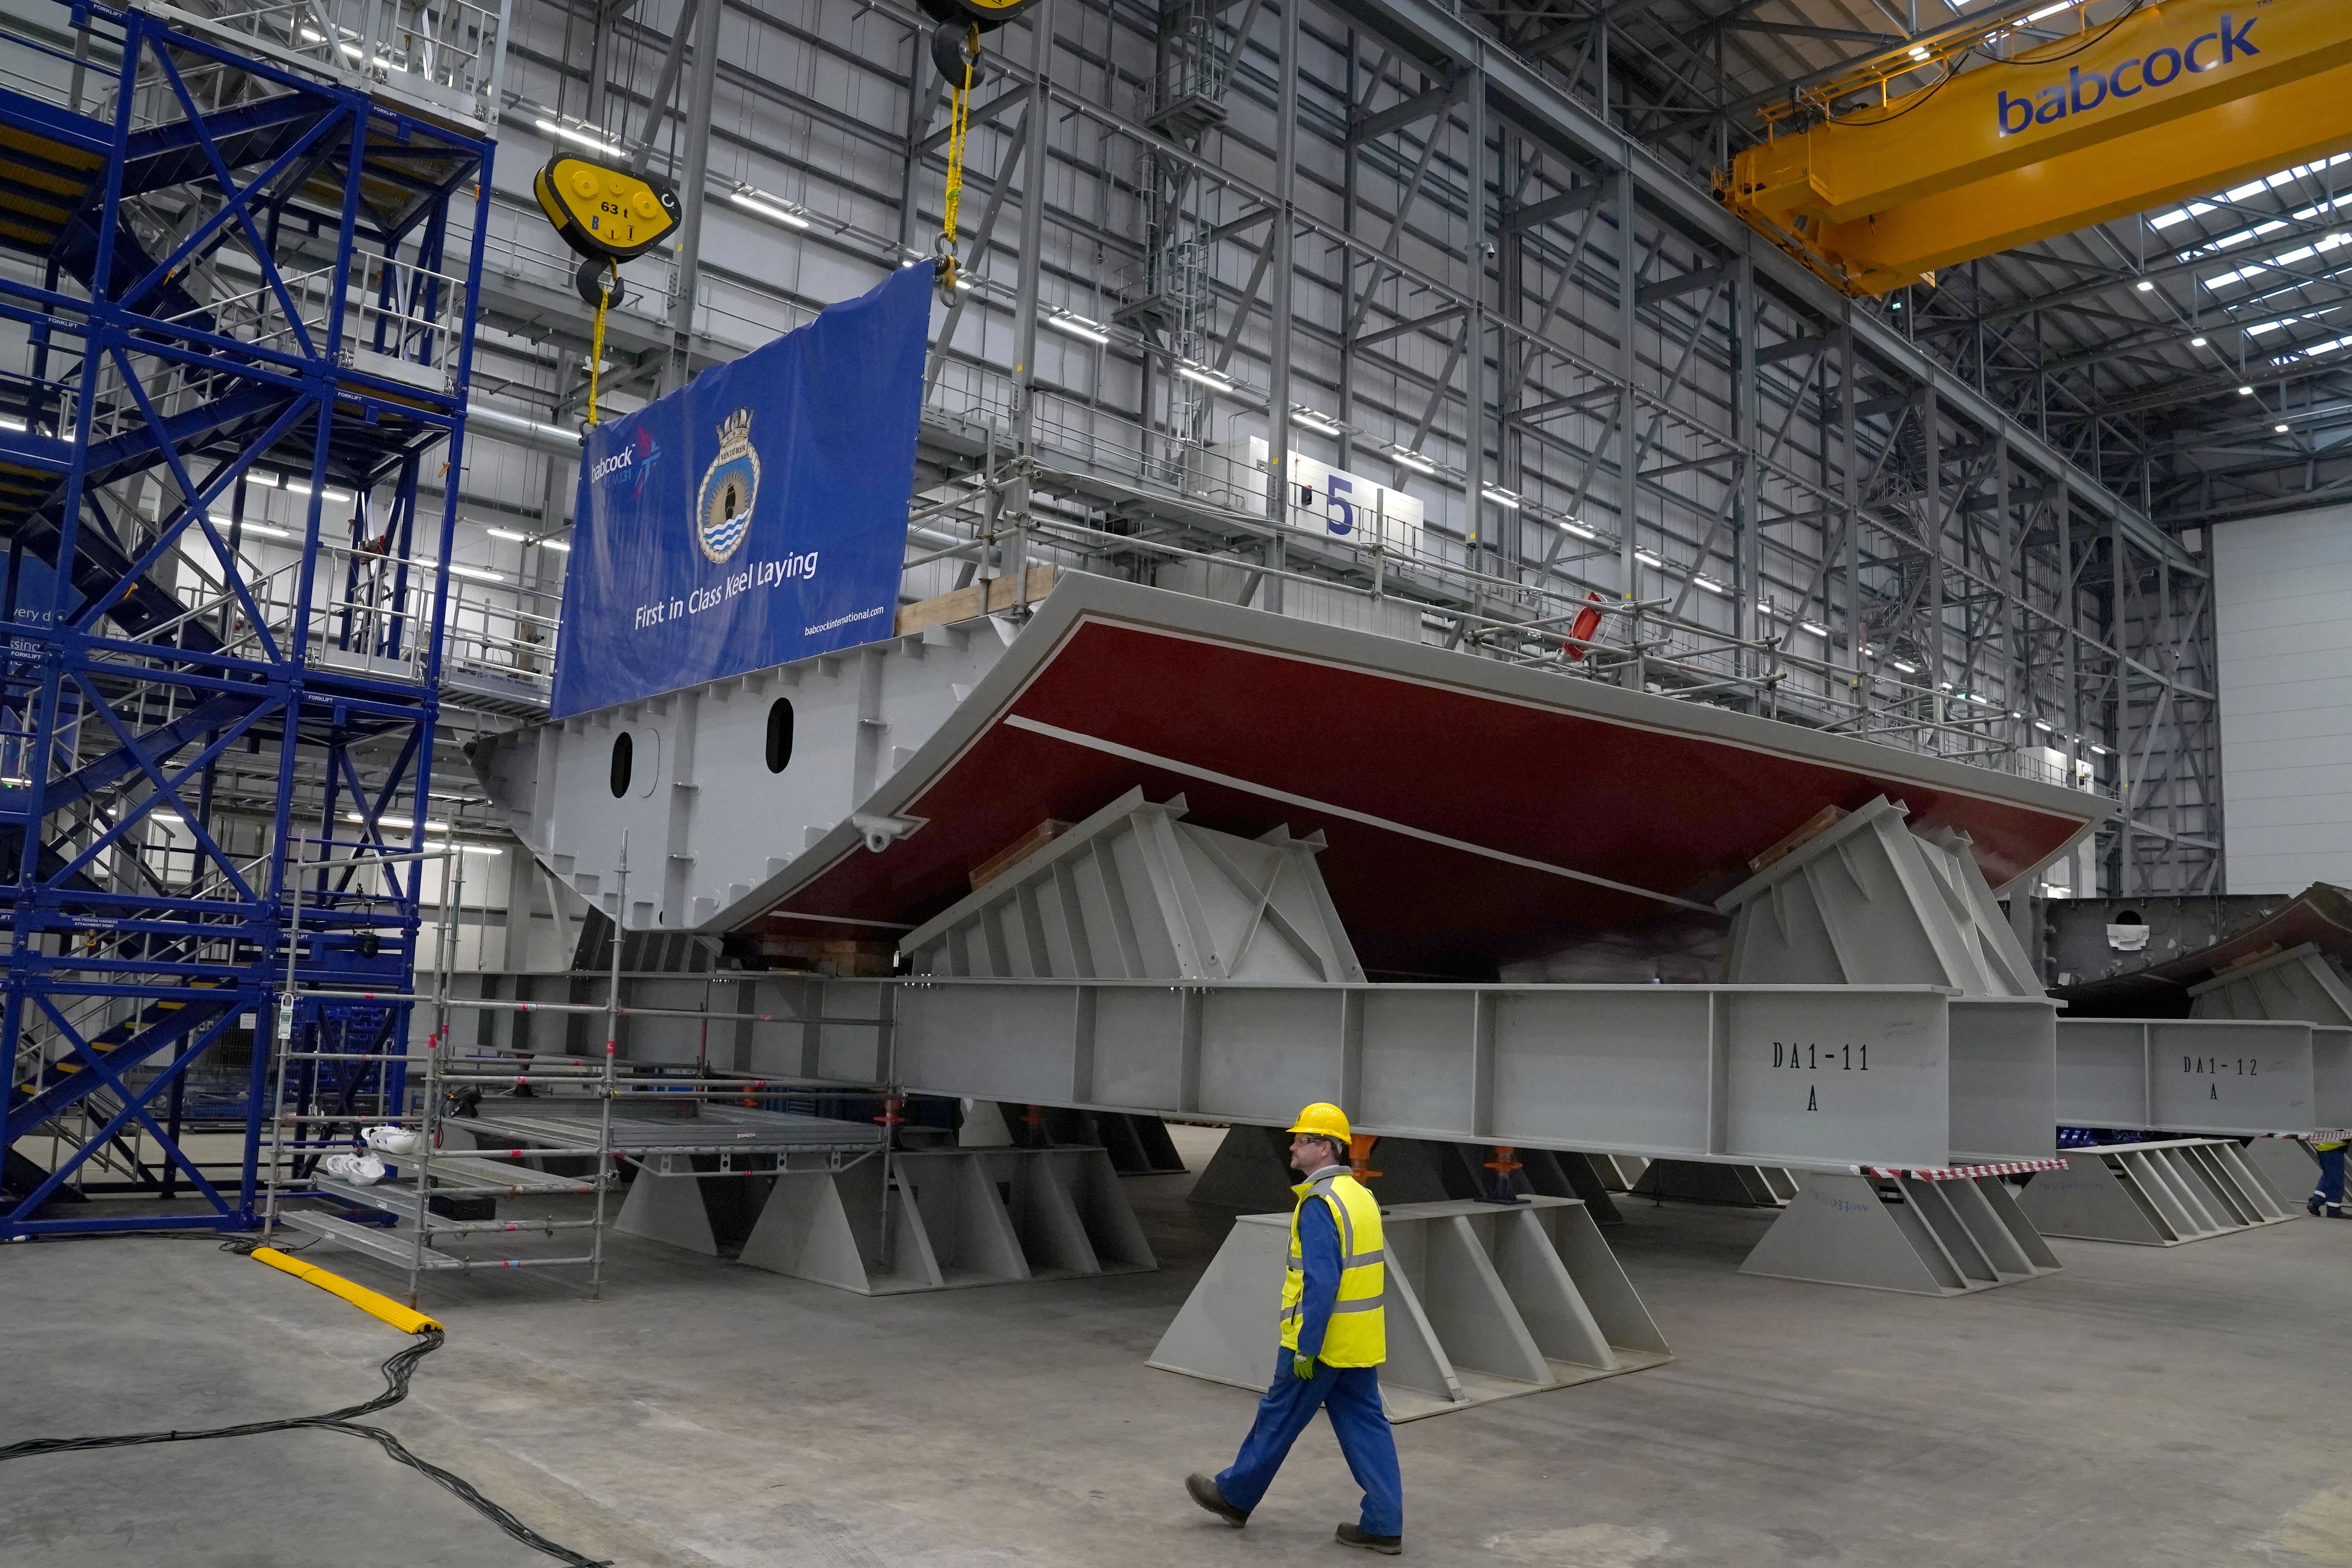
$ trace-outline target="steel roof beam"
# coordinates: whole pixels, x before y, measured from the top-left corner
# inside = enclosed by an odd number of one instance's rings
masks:
[[[2138,545],[2183,570],[2202,571],[2169,534],[1948,368],[1921,352],[1871,312],[1860,310],[1795,259],[1768,244],[1687,176],[1629,135],[1610,125],[1499,42],[1430,0],[1335,0],[1334,6],[1433,68],[1472,67],[1482,72],[1506,116],[1532,138],[1588,164],[1628,170],[1649,209],[1727,257],[1747,258],[1780,297],[1828,326],[1847,321],[1858,342],[1876,359],[1917,383],[1931,385],[1947,410],[2008,438],[2014,453],[2064,480],[2070,492],[2091,511],[2118,522]]]

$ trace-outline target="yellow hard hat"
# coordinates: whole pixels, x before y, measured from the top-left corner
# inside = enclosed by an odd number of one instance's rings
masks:
[[[1327,1102],[1317,1102],[1306,1106],[1299,1114],[1297,1121],[1288,1130],[1291,1133],[1317,1135],[1349,1142],[1351,1137],[1349,1121],[1345,1114],[1337,1105]]]

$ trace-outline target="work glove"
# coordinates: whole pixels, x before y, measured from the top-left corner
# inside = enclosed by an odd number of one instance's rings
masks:
[[[1311,1380],[1316,1374],[1317,1370],[1315,1357],[1295,1354],[1292,1365],[1293,1375],[1301,1380]]]

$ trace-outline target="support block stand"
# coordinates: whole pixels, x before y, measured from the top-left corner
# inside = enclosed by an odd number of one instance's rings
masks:
[[[2092,1147],[2068,1152],[2065,1168],[2036,1174],[2024,1190],[2020,1208],[2043,1235],[2142,1245],[2168,1247],[2289,1221],[2296,1213],[2280,1203],[2243,1160],[2239,1144],[2228,1139],[2185,1139]]]
[[[886,1194],[881,1162],[873,1158],[839,1172],[784,1173],[779,1179],[740,1257],[746,1265],[872,1295],[1150,1270],[1158,1267],[1106,1152],[1099,1147],[910,1151],[892,1155],[890,1185]]]
[[[2241,1149],[2241,1158],[2278,1203],[2290,1213],[2307,1204],[2315,1189],[2318,1176],[2318,1161],[2308,1142],[2292,1137],[2257,1137]]]
[[[1671,1160],[1650,1161],[1630,1190],[1631,1194],[1670,1200],[1710,1203],[1753,1207],[1784,1208],[1796,1194],[1799,1184],[1790,1172],[1776,1167]]]
[[[1511,1205],[1454,1201],[1382,1207],[1388,1260],[1385,1312],[1389,1361],[1381,1373],[1384,1404],[1393,1423],[1663,1364],[1672,1354],[1581,1202],[1538,1194]],[[1150,1360],[1150,1366],[1257,1391],[1272,1381],[1278,1347],[1278,1313],[1290,1219],[1286,1213],[1242,1215]]]
[[[1888,1175],[1800,1173],[1797,1193],[1741,1267],[1743,1273],[1940,1297],[1956,1296],[2030,1279],[2056,1270],[2060,1264],[1998,1175],[1968,1176],[1963,1166],[1953,1173],[1915,1173]]]

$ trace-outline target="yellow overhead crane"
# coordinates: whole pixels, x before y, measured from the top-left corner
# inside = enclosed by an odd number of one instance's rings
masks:
[[[1962,71],[1964,58],[2030,10],[2021,4],[2000,7],[1977,30],[1886,53],[1767,112],[1776,133],[1715,176],[1719,197],[1750,224],[1850,294],[1876,296],[1933,277],[1937,269],[2352,150],[2352,0],[2136,0],[2113,14],[2089,4],[2074,6],[2069,35]]]

